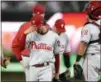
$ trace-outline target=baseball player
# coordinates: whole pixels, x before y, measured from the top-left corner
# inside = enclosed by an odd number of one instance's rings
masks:
[[[37,28],[37,30],[28,34],[26,38],[26,48],[30,48],[30,50],[29,57],[30,55],[29,64],[30,65],[29,72],[29,81],[52,81],[53,74],[52,73],[53,70],[52,69],[51,63],[54,63],[55,61],[55,57],[58,57],[59,59],[59,48],[58,41],[59,43],[58,35],[54,32],[47,29],[46,30],[44,26],[43,28],[43,23],[41,24],[36,24],[35,19],[40,19],[41,22],[41,20],[43,21],[45,20],[41,17],[43,16],[38,15],[34,17],[33,16],[33,20],[32,22],[34,26],[34,23]],[[54,61],[53,59],[54,57]]]
[[[66,77],[64,78],[70,77],[70,59],[69,55],[71,51],[68,37],[65,33],[66,29],[65,31],[65,23],[63,19],[58,19],[55,23],[53,30],[59,35],[60,43],[60,53],[62,57],[63,55],[64,60],[64,64],[66,67],[67,68],[65,72],[61,74],[60,75],[60,79]],[[57,63],[58,63],[58,62],[57,61]]]
[[[21,26],[14,39],[12,43],[12,51],[16,57],[19,62],[20,60],[20,62],[22,65],[24,69],[26,81],[28,81],[29,76],[28,73],[29,69],[28,65],[27,61],[28,63],[29,57],[28,56],[24,56],[20,55],[23,53],[20,53],[24,50],[25,46],[25,43],[26,35],[31,32],[34,31],[35,31],[35,29],[32,25],[31,21],[30,21],[28,22],[27,22],[21,25]],[[33,7],[33,11],[32,16],[34,16],[36,14],[40,14],[38,15],[44,16],[45,10],[43,6],[38,4],[39,5],[37,5]]]
[[[91,1],[93,2],[89,2],[88,7],[85,9],[88,16],[91,21],[89,23],[85,24],[83,30],[82,28],[81,36],[81,40],[78,53],[76,61],[77,62],[73,65],[77,66],[82,56],[86,56],[84,57],[83,68],[83,73],[85,78],[85,82],[86,81],[89,82],[87,81],[93,82],[91,81],[97,82],[99,80],[101,67],[101,56],[100,58],[101,54],[100,50],[101,40],[101,35],[100,37],[101,30],[98,29],[101,29],[99,21],[100,21],[100,17],[99,17],[101,14],[101,2],[99,1]]]

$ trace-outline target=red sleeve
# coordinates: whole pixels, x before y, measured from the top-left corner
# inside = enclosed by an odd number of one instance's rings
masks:
[[[57,55],[55,55],[55,60],[56,58],[55,65],[55,73],[59,73],[60,61],[60,57],[57,53]]]
[[[26,23],[22,25],[18,31],[15,38],[14,39],[12,43],[12,51],[15,56],[16,56],[17,60],[20,60],[18,61],[22,60],[21,53],[22,49],[23,51],[25,46],[25,42],[26,36],[24,35],[24,31],[28,28],[28,24]]]
[[[20,37],[19,44],[20,42],[20,46],[23,50],[25,48],[26,36],[25,34],[21,34],[23,35]],[[21,45],[22,44],[24,45]]]

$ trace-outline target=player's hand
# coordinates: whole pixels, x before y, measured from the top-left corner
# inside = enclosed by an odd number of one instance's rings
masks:
[[[3,57],[1,60],[1,66],[5,68],[7,68],[7,66],[10,62],[10,57]]]
[[[59,73],[56,73],[54,77],[55,78],[57,78],[58,80],[59,76]]]
[[[31,26],[23,32],[25,33],[23,34],[26,34],[36,31],[36,27],[32,26]]]

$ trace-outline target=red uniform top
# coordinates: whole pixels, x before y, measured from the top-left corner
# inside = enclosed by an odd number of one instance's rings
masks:
[[[25,30],[31,26],[31,22],[27,22],[22,25],[21,26],[16,35],[12,43],[12,51],[14,54],[15,55],[16,55],[17,60],[20,60],[18,61],[22,60],[21,53],[24,49],[25,47],[25,43],[26,35],[24,33]]]

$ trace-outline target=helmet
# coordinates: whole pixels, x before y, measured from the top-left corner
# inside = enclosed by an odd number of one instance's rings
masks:
[[[88,14],[92,12],[94,10],[99,7],[101,7],[101,2],[99,1],[92,1],[90,2],[85,5],[84,12]]]
[[[36,25],[37,27],[41,27],[44,21],[44,18],[40,15],[34,15],[31,20],[32,25]]]
[[[45,13],[45,9],[42,5],[38,4],[33,7],[33,12],[36,14],[44,14]]]
[[[65,23],[63,19],[59,19],[55,22],[55,26],[58,32],[65,32]]]
[[[97,20],[101,19],[101,7],[98,8],[97,8],[92,12],[91,16],[93,19]]]
[[[99,1],[92,1],[90,2],[85,5],[84,12],[89,15],[90,18],[97,20],[99,19],[98,16],[100,15],[101,11],[101,2]]]

